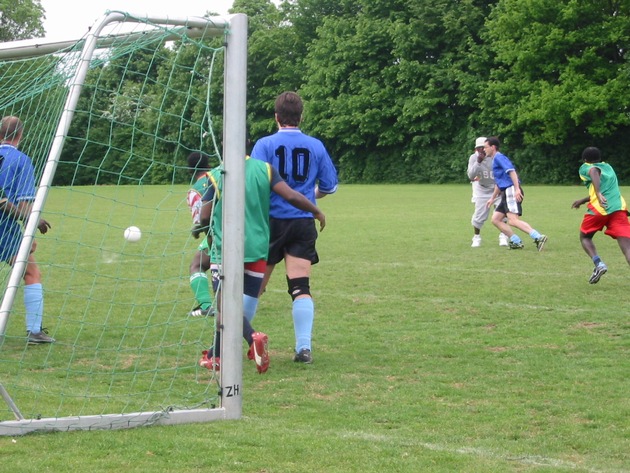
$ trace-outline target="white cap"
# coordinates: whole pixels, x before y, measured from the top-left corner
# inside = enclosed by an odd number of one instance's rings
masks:
[[[477,137],[475,144],[475,148],[480,147],[484,147],[485,145],[485,141],[488,139],[485,137],[479,137],[478,139]]]

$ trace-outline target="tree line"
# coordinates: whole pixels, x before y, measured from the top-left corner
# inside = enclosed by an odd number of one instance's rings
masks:
[[[338,168],[342,183],[442,183],[466,181],[465,167],[477,136],[499,136],[503,152],[513,159],[525,183],[570,184],[579,182],[577,175],[581,151],[586,146],[599,146],[606,160],[615,167],[621,182],[630,182],[630,160],[625,159],[630,145],[630,67],[626,54],[630,37],[630,0],[494,0],[289,0],[277,5],[270,0],[235,0],[231,12],[249,15],[247,127],[250,143],[274,131],[273,101],[284,90],[298,91],[306,102],[302,130],[323,140]],[[31,22],[33,37],[42,32]],[[8,36],[0,21],[0,39]],[[21,2],[37,5],[39,0]]]

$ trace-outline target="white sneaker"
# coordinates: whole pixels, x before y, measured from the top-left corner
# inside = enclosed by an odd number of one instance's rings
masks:
[[[501,233],[499,236],[499,246],[508,246],[509,244],[509,240],[507,236],[505,234]]]
[[[480,247],[481,245],[481,236],[479,235],[474,235],[472,241],[471,247]]]

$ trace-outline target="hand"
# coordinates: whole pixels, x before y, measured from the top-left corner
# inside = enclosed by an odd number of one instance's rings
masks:
[[[191,232],[192,236],[196,239],[199,239],[201,234],[206,232],[206,228],[199,225],[200,224],[196,224],[192,227]]]
[[[315,213],[314,216],[320,223],[320,232],[324,230],[326,223],[325,215],[323,212],[319,211],[316,215]]]
[[[51,228],[51,225],[45,219],[41,218],[40,219],[38,223],[38,228],[41,234],[46,234],[48,230],[49,229]]]
[[[579,209],[583,202],[581,198],[580,200],[577,200],[572,203],[571,208],[575,209]]]
[[[607,200],[601,192],[598,192],[597,195],[599,201],[603,208],[606,208],[608,204],[607,205]]]

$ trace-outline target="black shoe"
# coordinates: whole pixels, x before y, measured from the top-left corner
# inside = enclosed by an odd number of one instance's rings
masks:
[[[202,309],[200,305],[188,313],[189,316],[194,317],[210,317],[215,315],[215,310],[212,306],[206,309]]]
[[[590,284],[596,284],[600,279],[607,271],[607,266],[602,262],[600,262],[594,269],[590,278],[589,281]]]
[[[311,364],[313,361],[311,353],[311,350],[305,348],[305,349],[300,350],[300,352],[295,354],[294,358],[294,362],[300,362],[306,364]]]
[[[540,235],[540,237],[534,240],[537,248],[539,252],[542,251],[544,246],[548,239],[549,238],[545,235]]]
[[[27,340],[28,344],[36,344],[51,343],[55,342],[55,339],[49,336],[42,330],[42,331],[36,333],[32,332],[27,332]]]

